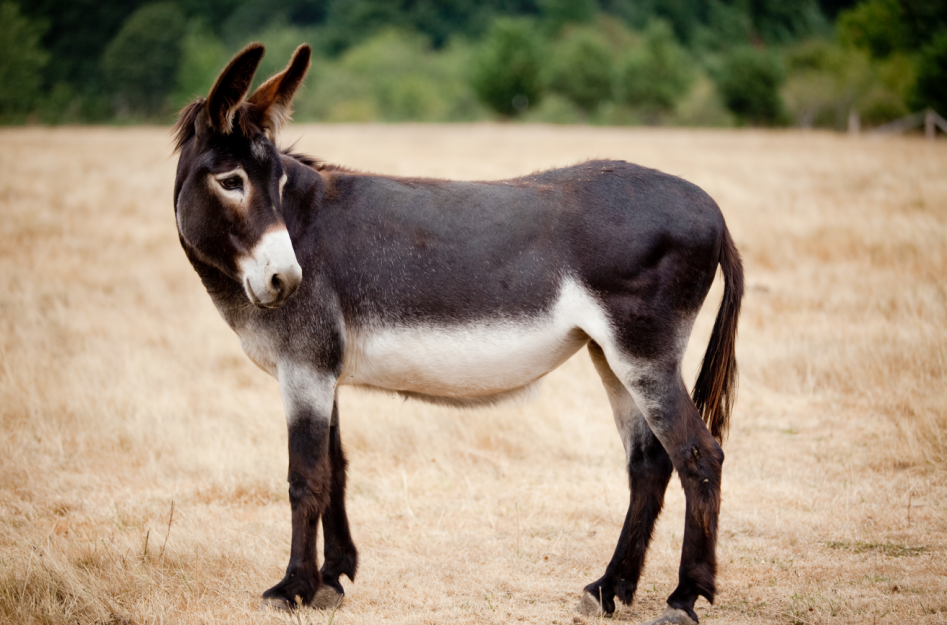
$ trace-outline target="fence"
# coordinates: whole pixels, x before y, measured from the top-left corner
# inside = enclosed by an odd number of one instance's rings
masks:
[[[903,133],[923,125],[925,130],[925,137],[929,140],[934,140],[937,127],[947,134],[947,121],[931,108],[924,110],[874,128],[867,132],[872,135],[886,135]],[[850,115],[849,122],[849,132],[857,135],[861,127],[857,112],[853,111]]]

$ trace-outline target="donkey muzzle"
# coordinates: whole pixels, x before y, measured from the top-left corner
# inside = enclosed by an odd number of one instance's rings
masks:
[[[249,255],[245,256],[238,262],[242,275],[242,282],[248,298],[255,306],[272,309],[281,307],[296,290],[302,279],[302,270],[296,259],[290,238],[284,227],[277,230],[271,230],[264,234]]]

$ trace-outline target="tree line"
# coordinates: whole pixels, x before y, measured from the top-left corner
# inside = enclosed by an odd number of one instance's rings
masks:
[[[558,123],[804,126],[843,128],[853,110],[867,125],[880,124],[928,106],[947,114],[947,2],[925,0],[71,0],[0,0],[0,123],[168,123],[182,104],[205,93],[229,57],[249,41],[261,40],[269,50],[258,73],[260,79],[280,69],[298,43],[309,42],[316,51],[307,89],[296,99],[297,121],[462,121],[509,118]]]

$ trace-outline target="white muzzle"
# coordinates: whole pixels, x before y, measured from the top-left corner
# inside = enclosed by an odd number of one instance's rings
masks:
[[[248,256],[243,257],[237,262],[242,275],[242,282],[248,298],[254,305],[264,308],[279,308],[295,292],[302,279],[302,270],[297,261],[288,232],[285,228],[266,232]]]

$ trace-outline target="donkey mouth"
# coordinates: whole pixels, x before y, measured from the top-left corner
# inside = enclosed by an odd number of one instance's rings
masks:
[[[273,296],[265,301],[258,297],[251,285],[248,277],[244,282],[244,289],[248,298],[253,305],[259,308],[271,310],[281,308],[295,289],[289,291],[283,290],[277,293],[267,293]]]

